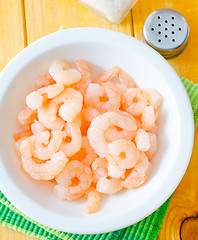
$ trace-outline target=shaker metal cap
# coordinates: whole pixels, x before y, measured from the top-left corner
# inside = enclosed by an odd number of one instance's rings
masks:
[[[160,9],[151,13],[147,18],[144,24],[142,37],[145,42],[156,50],[162,55],[166,58],[170,58],[175,56],[182,52],[186,45],[188,40],[189,34],[189,27],[187,22],[183,15],[176,11],[171,9]]]

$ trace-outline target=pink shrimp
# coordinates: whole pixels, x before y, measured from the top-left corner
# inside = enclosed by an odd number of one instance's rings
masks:
[[[135,165],[138,161],[140,156],[139,152],[136,147],[134,143],[128,140],[123,139],[119,139],[121,140],[118,140],[108,144],[108,153],[109,153],[106,157],[109,163],[113,164],[113,165],[117,166],[122,169],[129,169],[135,166]]]
[[[24,108],[19,111],[18,116],[17,118],[20,125],[21,126],[25,129],[29,129],[30,124],[32,124],[37,117],[37,115],[36,111],[33,110],[26,106]]]
[[[66,157],[70,157],[72,156],[80,150],[82,143],[82,139],[80,130],[79,126],[75,123],[66,123],[64,130],[65,134],[71,138],[71,140],[69,143],[67,140],[67,136],[63,141],[60,147],[60,151],[61,150],[65,153]]]
[[[69,68],[71,67],[67,63],[62,60],[55,60],[51,65],[49,69],[49,72],[50,74],[57,83],[61,83],[67,86],[68,85],[70,85],[79,82],[81,78],[81,74],[78,70],[74,69]]]
[[[120,101],[121,95],[119,90],[117,86],[112,82],[109,81],[104,83],[100,86],[99,84],[90,84],[87,89],[85,94],[84,99],[85,105],[89,107],[90,108],[96,108],[99,112],[114,111],[118,110],[120,106]]]
[[[97,188],[96,186],[97,191],[102,193],[105,194],[113,194],[118,192],[122,190],[122,186],[121,184],[122,182],[123,181],[117,178],[113,178],[109,179],[104,177],[102,177],[98,180],[97,184]]]
[[[122,185],[124,188],[131,189],[138,187],[144,183],[147,178],[148,173],[150,166],[150,164],[145,154],[146,153],[140,152],[140,159],[132,170],[131,172],[122,183]]]
[[[86,213],[91,214],[89,213],[94,213],[98,211],[100,207],[101,198],[101,194],[98,192],[97,192],[95,187],[91,186],[85,193],[84,195],[87,199],[87,204],[85,208],[83,208],[83,211]]]
[[[90,145],[87,137],[85,136],[83,136],[82,139],[82,145],[80,150],[69,159],[73,159],[72,160],[76,159],[80,161],[85,164],[85,165],[90,166],[95,159],[96,159],[98,155],[95,152]]]
[[[149,105],[150,101],[150,95],[147,93],[137,88],[129,88],[126,93],[126,95],[123,95],[122,98],[122,105],[124,110],[130,113],[134,116],[138,116],[141,115],[146,106]]]
[[[88,86],[92,81],[92,75],[91,75],[89,67],[85,61],[81,60],[77,60],[75,63],[77,69],[81,74],[81,80],[77,83],[76,84],[77,90],[83,95],[84,95],[86,90]]]
[[[96,83],[100,84],[102,83],[110,80],[118,73],[119,69],[117,66],[115,66],[111,68],[107,70],[106,70],[99,75],[94,81]]]
[[[39,88],[47,86],[51,84],[55,83],[55,82],[50,74],[49,73],[45,75],[43,75],[37,79],[35,83],[36,89],[40,89]]]
[[[51,159],[45,163],[39,164],[34,161],[32,157],[32,151],[31,144],[28,139],[24,140],[21,144],[21,154],[22,166],[25,172],[27,172],[33,179],[38,180],[51,180],[61,172],[65,166],[65,165],[68,160],[65,156],[63,152],[58,152],[51,156]]]
[[[50,137],[50,132],[48,131],[44,131],[46,132],[38,132],[28,138],[28,140],[31,144],[31,149],[33,157],[37,158],[41,160],[45,160],[50,159],[51,156],[58,151],[62,141],[63,135],[61,131],[52,131],[51,134],[51,140]]]
[[[87,189],[91,186],[92,178],[92,172],[90,168],[79,161],[75,160],[74,160],[67,163],[64,169],[56,178],[58,185],[56,185],[54,189],[55,195],[62,199],[65,199],[70,201],[73,200],[77,199],[83,195]]]
[[[150,143],[150,148],[145,153],[149,160],[151,160],[153,158],[157,151],[157,138],[156,134],[148,132],[149,139]]]
[[[127,88],[135,88],[137,87],[134,81],[131,76],[127,73],[121,70],[120,70],[118,74],[118,78],[121,83],[126,85]]]

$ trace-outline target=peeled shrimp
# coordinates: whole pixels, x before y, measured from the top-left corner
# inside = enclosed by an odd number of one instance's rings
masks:
[[[128,131],[133,131],[137,129],[136,123],[132,119],[128,117],[116,112],[107,112],[101,115],[100,115],[94,119],[93,119],[87,132],[87,134],[90,144],[97,154],[101,157],[105,157],[108,153],[108,143],[105,138],[105,132],[109,127],[113,126],[117,126]]]
[[[87,135],[87,131],[89,127],[92,120],[96,117],[100,115],[100,113],[97,109],[91,108],[84,108],[81,113],[82,118],[83,122],[82,126],[81,124],[81,129],[82,135]]]
[[[51,100],[51,102],[53,102],[58,108],[58,105],[62,104],[59,109],[59,114],[62,119],[68,122],[72,122],[74,119],[78,114],[81,111],[83,103],[83,98],[81,93],[71,88],[67,88],[58,96]]]
[[[38,108],[38,118],[41,123],[47,128],[53,130],[62,130],[65,124],[65,121],[60,117],[56,116],[58,109],[58,107],[56,103],[49,101],[42,105],[42,107]]]
[[[149,170],[150,166],[150,164],[145,154],[146,153],[140,152],[140,159],[131,172],[127,177],[122,183],[122,185],[124,188],[131,189],[135,188],[143,184],[145,181],[147,177],[147,174]]]
[[[91,166],[94,171],[93,172],[93,182],[96,183],[97,183],[100,178],[103,177],[108,177],[108,163],[106,159],[104,158],[96,158],[94,162],[93,162]]]
[[[129,88],[126,92],[126,94],[122,96],[122,101],[123,109],[128,112],[135,116],[137,116],[141,115],[145,107],[149,104],[151,99],[150,95],[146,92],[140,89],[136,88]]]
[[[119,80],[122,84],[126,85],[127,88],[135,88],[137,87],[134,81],[131,76],[127,73],[121,70],[120,70],[118,74],[118,78]]]
[[[109,81],[108,82],[101,84],[103,85],[95,84],[94,83],[89,85],[86,91],[84,98],[85,105],[90,108],[96,108],[98,111],[103,112],[110,111],[108,110],[114,111],[118,110],[120,106],[120,97],[121,99],[120,91],[117,86],[113,83]]]
[[[72,155],[72,159],[76,159],[80,161],[85,164],[85,165],[90,166],[92,163],[97,157],[97,155],[90,145],[90,144],[87,137],[86,136],[82,136],[82,145],[80,150],[73,156]]]
[[[154,109],[155,109],[157,110],[161,104],[162,100],[162,97],[156,90],[152,89],[144,89],[144,91],[148,92],[151,97],[150,105],[154,107]]]
[[[34,91],[30,93],[26,98],[26,103],[29,108],[33,110],[35,110],[40,107],[42,106],[43,102],[43,98],[41,94],[36,91]]]
[[[15,141],[17,141],[22,138],[25,137],[27,138],[28,137],[32,135],[32,132],[29,130],[27,130],[19,133],[15,133],[14,136]]]
[[[22,166],[26,173],[27,172],[33,179],[38,180],[51,180],[61,172],[65,166],[65,165],[68,160],[65,156],[63,152],[57,152],[51,156],[51,159],[41,164],[37,164],[32,158],[32,151],[31,144],[28,139],[24,140],[21,144],[21,152]]]
[[[123,182],[119,179],[115,178],[108,179],[105,177],[101,177],[98,181],[96,186],[97,191],[105,194],[113,194],[120,191],[122,188],[121,182]]]
[[[106,70],[99,75],[94,81],[96,83],[100,84],[102,83],[110,80],[118,73],[119,69],[117,66],[115,66],[111,68],[107,70]]]
[[[94,213],[98,211],[100,207],[101,198],[101,194],[98,192],[96,190],[92,185],[86,192],[84,196],[87,198],[87,204],[85,208],[82,210],[86,213],[91,214],[89,213]]]
[[[37,93],[41,94],[44,95],[42,94],[47,94],[48,99],[51,99],[55,97],[61,93],[64,89],[64,85],[59,83],[55,83],[57,84],[51,84],[53,85],[43,87],[37,90]]]
[[[156,134],[148,132],[149,140],[150,142],[150,146],[149,150],[145,152],[145,153],[149,160],[151,160],[153,158],[157,151],[157,139]]]
[[[150,130],[154,127],[156,119],[155,111],[153,107],[152,106],[148,106],[143,110],[141,119],[142,121],[142,127],[146,130]]]
[[[100,85],[104,88],[107,98],[108,96],[108,101],[104,102],[101,107],[101,112],[110,111],[115,111],[119,109],[120,108],[120,104],[121,96],[120,91],[116,85],[113,82],[109,81],[104,83],[103,83]]]
[[[135,138],[136,145],[138,150],[143,151],[147,151],[150,147],[150,141],[148,133],[143,129],[138,129],[137,132],[137,134]]]
[[[37,115],[36,111],[33,110],[26,106],[24,108],[19,111],[18,116],[17,118],[20,124],[20,126],[23,126],[25,128],[29,128],[29,124],[30,126],[31,122],[32,124]]]
[[[113,127],[110,127],[106,130],[105,134],[105,138],[108,142],[112,142],[120,139],[132,140],[136,135],[137,130],[131,131],[129,131],[122,129],[112,126]]]
[[[47,75],[43,75],[37,79],[35,85],[37,90],[38,88],[39,90],[39,88],[47,86],[53,83],[54,83],[54,81],[51,75],[49,74],[45,74]]]
[[[77,60],[75,63],[77,69],[81,74],[81,79],[77,84],[76,82],[76,86],[79,92],[81,92],[82,95],[84,95],[86,90],[88,86],[92,81],[92,75],[91,75],[89,67],[85,61],[81,60]]]
[[[106,158],[108,161],[110,163],[122,169],[129,169],[135,166],[135,165],[138,161],[140,156],[139,152],[136,147],[134,143],[128,140],[123,139],[119,139],[121,140],[118,140],[108,144],[108,153],[109,153],[106,157]]]
[[[81,78],[81,74],[78,70],[72,69],[70,69],[70,66],[65,62],[61,60],[55,60],[51,65],[49,69],[49,72],[50,74],[57,83],[61,83],[65,85],[70,85],[79,82]]]
[[[63,142],[60,147],[60,150],[62,150],[68,158],[72,156],[77,152],[80,150],[82,143],[82,139],[80,130],[79,126],[75,123],[66,123],[64,130],[66,134],[67,137],[68,135],[71,139],[71,141],[69,142],[63,140]]]
[[[18,156],[21,157],[21,144],[24,140],[28,138],[29,137],[25,136],[23,137],[22,137],[15,142],[14,145],[15,150]]]
[[[108,173],[109,177],[116,178],[125,178],[125,171],[127,170],[123,169],[122,169],[116,165],[112,164],[109,162],[108,165]]]
[[[40,121],[34,120],[34,122],[31,126],[31,130],[34,135],[36,133],[39,132],[47,131],[47,128],[42,125]]]
[[[90,168],[79,161],[75,160],[74,160],[67,163],[64,169],[56,178],[56,180],[58,184],[54,189],[55,194],[60,198],[63,199],[70,200],[68,201],[74,200],[82,196],[85,192],[91,186],[92,178],[92,172]]]
[[[41,160],[45,160],[50,159],[51,156],[56,152],[57,152],[61,144],[62,140],[62,135],[61,131],[52,131],[52,133],[51,140],[50,137],[50,132],[48,131],[44,131],[46,132],[40,132],[36,133],[30,137],[29,136],[28,140],[31,144],[31,149],[33,157],[37,158]],[[50,141],[48,140],[50,139]]]

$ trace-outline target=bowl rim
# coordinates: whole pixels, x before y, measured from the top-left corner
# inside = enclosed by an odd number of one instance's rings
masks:
[[[2,161],[0,161],[0,188],[5,195],[13,204],[17,208],[23,213],[35,221],[52,228],[62,231],[81,234],[93,234],[114,231],[131,225],[143,219],[152,213],[166,201],[174,191],[180,182],[187,168],[191,156],[194,139],[194,122],[191,104],[186,90],[177,74],[170,65],[163,57],[150,47],[137,39],[123,33],[107,29],[89,27],[73,28],[59,31],[43,37],[29,45],[14,57],[1,72],[0,79],[0,105],[2,101],[7,89],[11,83],[14,76],[19,72],[30,62],[36,57],[52,49],[68,44],[83,42],[109,43],[113,40],[116,45],[121,47],[121,43],[128,47],[134,44],[139,51],[144,52],[145,58],[149,59],[152,54],[152,64],[160,69],[160,72],[165,75],[171,89],[174,93],[179,113],[181,126],[185,126],[181,134],[181,151],[178,152],[177,158],[185,159],[177,166],[177,177],[172,170],[169,174],[169,179],[174,179],[174,182],[165,182],[159,191],[157,197],[153,196],[148,200],[147,204],[136,210],[125,212],[119,215],[108,217],[102,220],[102,225],[100,218],[93,221],[89,218],[85,220],[64,216],[64,218],[59,215],[59,219],[55,220],[57,216],[55,213],[53,214],[46,209],[44,209],[25,195],[19,188],[16,188],[4,166]]]

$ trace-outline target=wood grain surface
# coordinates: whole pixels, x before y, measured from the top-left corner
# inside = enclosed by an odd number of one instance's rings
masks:
[[[29,44],[43,36],[58,30],[60,26],[64,25],[68,28],[73,27],[86,27],[86,26],[107,28],[119,31],[140,38],[144,22],[147,16],[153,11],[160,8],[172,8],[182,13],[186,18],[190,27],[190,36],[188,46],[182,54],[168,61],[179,74],[197,83],[198,83],[198,63],[197,59],[198,53],[197,41],[198,31],[198,0],[149,0],[138,0],[134,7],[121,24],[117,25],[113,25],[102,19],[92,12],[79,4],[76,0],[0,0],[0,71],[7,64],[9,60],[28,44]],[[189,166],[185,175],[175,192],[173,196],[162,227],[157,240],[198,240],[198,183],[197,179],[198,165],[198,133],[196,130],[194,148]],[[15,231],[0,227],[0,240],[30,240],[31,238]]]

